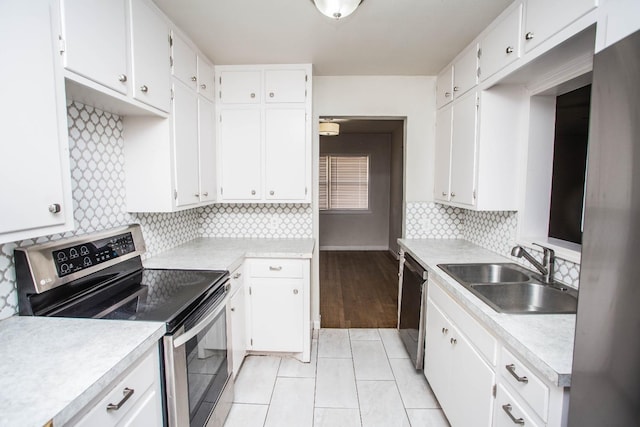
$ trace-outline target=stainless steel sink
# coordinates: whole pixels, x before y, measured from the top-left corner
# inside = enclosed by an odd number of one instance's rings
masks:
[[[547,284],[543,283],[539,275],[517,264],[511,263],[481,263],[477,264],[442,264],[438,266],[497,312],[517,314],[564,314],[575,313],[577,308],[577,291],[558,283]]]

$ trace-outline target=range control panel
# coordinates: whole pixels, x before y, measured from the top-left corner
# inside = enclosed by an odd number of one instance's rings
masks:
[[[82,270],[114,259],[135,251],[134,239],[131,232],[127,232],[119,235],[63,248],[63,249],[52,251],[53,260],[57,271],[58,277],[63,277]]]

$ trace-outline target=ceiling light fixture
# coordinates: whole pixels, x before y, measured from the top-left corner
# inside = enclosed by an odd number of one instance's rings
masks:
[[[326,16],[338,20],[344,18],[353,13],[363,0],[312,0],[319,11]]]
[[[339,125],[338,123],[328,122],[320,122],[319,125],[319,135],[324,136],[337,136],[339,133]]]

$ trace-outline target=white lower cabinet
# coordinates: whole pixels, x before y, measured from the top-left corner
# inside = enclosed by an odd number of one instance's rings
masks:
[[[81,411],[69,424],[76,427],[131,426],[163,426],[163,415],[158,346],[155,346],[130,367],[121,377],[105,388],[104,392],[96,400]]]
[[[310,297],[309,260],[303,259],[248,259],[245,264],[247,275],[247,316],[248,350],[255,352],[284,352],[295,353],[303,362],[310,361],[311,330],[310,315]]]
[[[522,361],[449,295],[431,276],[429,280],[427,305],[424,373],[452,427],[479,426],[503,427],[517,425],[540,427],[566,427],[569,389],[552,384],[536,373],[532,367]]]
[[[427,320],[425,362],[424,372],[449,421],[452,426],[491,426],[493,403],[492,387],[495,383],[495,374],[491,367],[487,364],[473,347],[467,337],[449,320],[432,299],[428,299],[427,306]]]
[[[230,320],[231,336],[231,363],[234,380],[236,378],[241,368],[246,352],[247,347],[246,342],[246,313],[245,292],[243,270],[242,265],[230,274],[231,278],[231,296],[228,305],[228,316]]]

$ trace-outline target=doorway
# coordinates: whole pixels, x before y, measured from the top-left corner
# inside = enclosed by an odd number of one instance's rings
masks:
[[[320,136],[319,157],[319,247],[320,311],[322,327],[343,328],[396,328],[398,287],[397,240],[402,234],[405,120],[401,118],[334,118],[320,118],[339,125],[339,134],[334,136]]]

